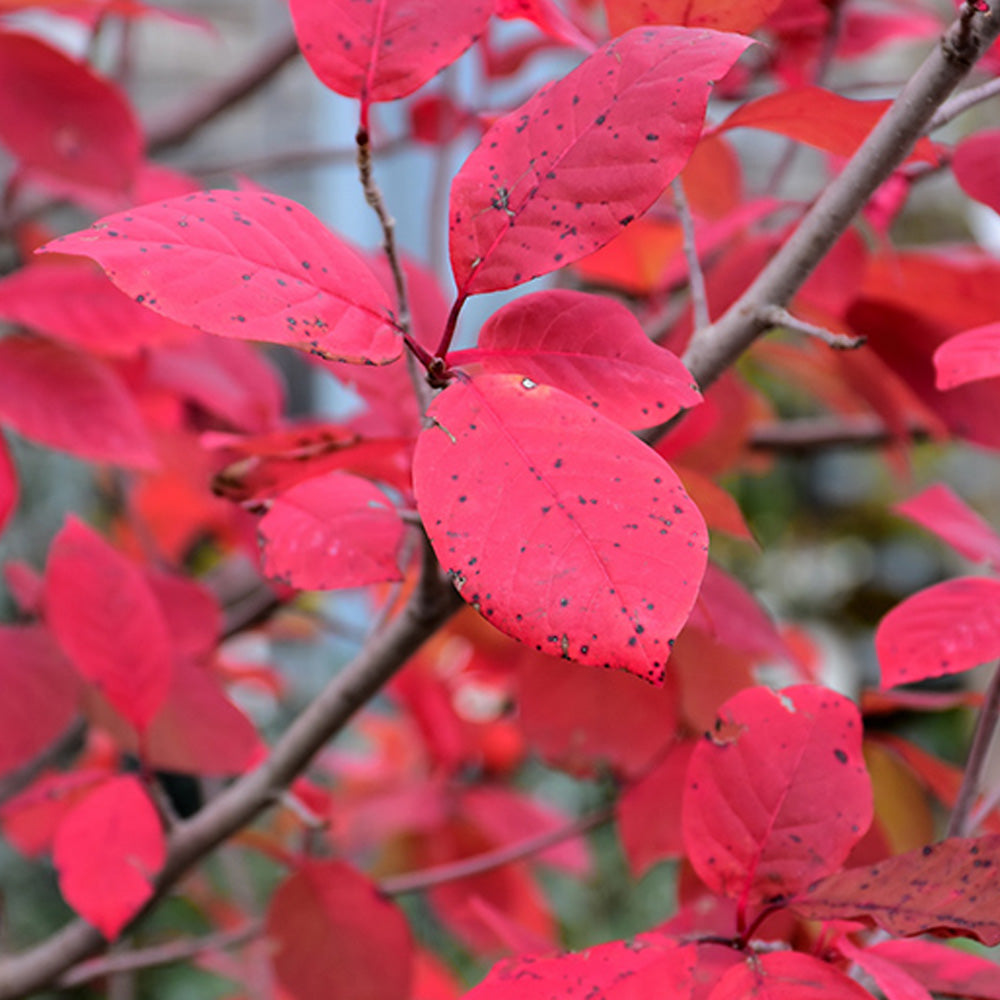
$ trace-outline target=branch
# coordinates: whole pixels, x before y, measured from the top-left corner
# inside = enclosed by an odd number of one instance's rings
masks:
[[[730,308],[715,324],[695,334],[683,359],[701,387],[706,388],[739,357],[768,326],[760,311],[768,306],[786,306],[881,183],[900,165],[933,119],[934,114],[1000,32],[1000,0],[993,0],[989,14],[977,14],[968,3],[842,171],[827,187],[786,242],[743,295]]]
[[[1000,78],[996,78],[955,96],[944,103],[932,118],[927,127],[926,131],[930,133],[944,126],[974,106],[996,96],[1000,95]]]
[[[1000,723],[1000,665],[995,665],[983,704],[980,709],[968,758],[965,765],[962,783],[948,823],[946,837],[963,837],[968,835],[970,828],[970,813],[980,787],[991,744]]]
[[[461,605],[461,599],[445,580],[427,543],[420,579],[405,607],[323,690],[292,723],[260,766],[239,778],[190,819],[178,824],[169,835],[167,860],[154,881],[154,894],[142,912],[151,908],[192,867],[227,838],[249,823],[278,799],[282,791],[302,772],[319,749],[348,723],[354,715]],[[99,951],[107,944],[99,932],[79,918],[34,948],[0,962],[0,1000],[10,1000],[42,990],[72,966]]]
[[[381,880],[379,887],[384,894],[391,896],[426,890],[439,885],[480,874],[539,853],[562,842],[578,837],[610,821],[614,816],[614,808],[607,808],[576,820],[565,826],[554,830],[550,830],[497,849],[430,868]]]
[[[81,718],[77,718],[62,735],[35,757],[14,770],[6,774],[0,782],[0,804],[5,803],[26,789],[47,769],[58,763],[60,759],[79,748],[83,743],[87,730],[87,723]]]
[[[675,206],[683,234],[683,250],[687,262],[689,275],[689,286],[693,311],[694,330],[700,330],[710,325],[710,317],[704,276],[698,255],[693,219],[680,176],[671,181]]]
[[[748,442],[751,449],[758,451],[784,453],[805,453],[827,448],[848,446],[859,447],[880,447],[900,440],[879,418],[862,416],[849,418],[816,417],[787,420],[757,426],[752,431]],[[916,442],[928,440],[931,432],[925,427],[915,423],[906,429],[910,440]]]
[[[836,350],[853,350],[865,344],[865,338],[835,333],[827,329],[800,319],[782,307],[772,305],[760,308],[759,317],[769,327],[782,328],[816,338]]]
[[[248,943],[263,932],[263,923],[254,921],[236,929],[193,939],[186,939],[115,954],[106,957],[85,962],[71,969],[57,980],[57,986],[61,989],[69,989],[109,975],[132,972],[187,960],[208,952],[238,947]]]
[[[289,62],[300,53],[294,34],[290,32],[269,43],[257,56],[227,79],[216,83],[148,125],[146,129],[149,154],[153,154],[183,143],[202,127],[227,110],[251,96],[264,86]]]

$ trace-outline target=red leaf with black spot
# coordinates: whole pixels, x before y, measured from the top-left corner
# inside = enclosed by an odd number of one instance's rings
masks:
[[[450,210],[450,254],[459,297],[511,287],[576,260],[604,245],[650,206],[683,167],[698,141],[712,82],[726,74],[752,40],[735,35],[673,27],[637,29],[609,43],[565,77],[541,89],[523,105],[495,123],[463,165],[452,184]]]
[[[861,753],[862,720],[854,704],[824,687],[801,684],[776,692],[764,687],[745,688],[721,706],[715,728],[693,750],[683,802],[683,830],[688,857],[701,879],[714,891],[735,898],[744,912],[747,906],[798,892],[819,878],[837,870],[871,822],[873,811],[871,786]]]
[[[365,261],[302,206],[274,194],[217,190],[185,196],[107,216],[89,229],[70,234],[45,245],[43,251],[82,255],[96,260],[120,289],[156,312],[206,332],[297,347],[325,358],[363,364],[384,364],[399,356],[402,344],[391,315],[389,297]]]
[[[792,902],[795,910],[809,920],[860,920],[899,936],[927,933],[973,938],[988,946],[1000,945],[1000,911],[997,906],[997,873],[1000,862],[1000,833],[976,838],[953,838],[896,856],[871,867],[849,869],[833,875],[810,887]]]
[[[485,28],[494,6],[489,0],[467,0],[453,4],[431,0],[289,0],[296,34],[304,56],[319,79],[336,93],[368,103],[393,100],[411,94],[457,58],[475,41]]]
[[[517,373],[566,391],[613,420],[631,428],[645,427],[671,419],[680,409],[697,405],[702,398],[690,373],[673,353],[652,343],[634,315],[620,303],[607,297],[568,290],[548,290],[520,297],[495,312],[482,328],[477,348],[449,355],[449,363],[474,366],[490,373]]]
[[[807,1000],[873,1000],[872,994],[839,969],[811,955],[792,951],[779,951],[758,955],[729,969],[708,996],[708,1000]]]
[[[429,407],[430,424],[419,436],[414,459],[414,486],[418,507],[437,555],[464,598],[502,631],[545,652],[586,663],[623,668],[654,682],[662,682],[671,644],[691,611],[706,565],[707,533],[702,517],[665,461],[631,434],[566,393],[515,375],[487,375],[454,381]]]
[[[885,616],[877,629],[875,642],[884,688],[965,671],[1000,656],[1000,581],[987,578],[968,577],[946,581],[918,592],[898,605]]]

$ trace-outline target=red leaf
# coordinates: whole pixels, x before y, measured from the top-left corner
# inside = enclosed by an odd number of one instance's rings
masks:
[[[114,707],[140,731],[145,729],[163,702],[171,683],[172,653],[168,629],[159,605],[140,568],[133,564],[82,522],[71,517],[52,543],[45,578],[45,605],[47,619],[57,640],[77,671],[102,691]]]
[[[497,17],[506,20],[522,18],[534,23],[538,28],[551,38],[564,44],[581,48],[589,53],[595,49],[594,42],[564,14],[554,0],[495,0],[495,13]]]
[[[979,132],[964,139],[955,148],[952,155],[952,168],[956,179],[964,192],[970,197],[1000,212],[1000,130]]]
[[[152,895],[152,881],[161,868],[166,858],[165,840],[158,814],[138,780],[130,775],[111,779],[91,793],[63,819],[55,838],[53,854],[61,892],[68,903],[109,940],[113,940]]]
[[[802,684],[776,692],[762,686],[742,690],[721,707],[715,729],[696,746],[692,756],[683,803],[683,831],[689,859],[702,880],[712,890],[738,899],[741,906],[791,894],[838,868],[871,822],[873,812],[871,788],[861,753],[862,724],[856,706],[828,689]]]
[[[634,877],[639,878],[656,863],[665,859],[683,857],[685,852],[680,817],[687,770],[694,743],[687,741],[675,745],[655,767],[637,781],[628,785],[619,800],[617,815],[622,848]]]
[[[0,433],[0,534],[4,529],[8,521],[16,510],[19,496],[19,486],[16,468],[11,457],[5,438]]]
[[[414,948],[405,918],[393,904],[381,896],[371,881],[341,861],[307,861],[279,886],[272,899],[267,916],[267,932],[276,949],[273,960],[275,971],[283,987],[297,1000],[408,1000]]]
[[[39,626],[0,626],[0,690],[4,691],[0,704],[0,775],[30,760],[61,736],[76,716],[78,709],[79,683],[71,667],[59,651],[47,630]]]
[[[341,472],[333,472],[300,483],[277,498],[259,524],[263,553],[263,567],[266,575],[299,589],[322,590],[365,586],[369,584],[401,579],[397,553],[406,529],[395,508],[383,492],[367,480]]]
[[[626,673],[602,671],[582,671],[574,665],[551,658],[530,656],[519,665],[517,695],[520,724],[528,741],[548,762],[577,775],[601,774],[608,769],[622,775],[640,774],[673,739],[678,717],[678,694],[670,674],[662,688],[651,690],[647,684]]]
[[[1000,580],[970,577],[946,581],[918,592],[898,605],[884,617],[876,632],[875,643],[882,674],[882,687],[888,687],[961,672],[1000,656]]]
[[[133,357],[145,346],[189,339],[194,335],[192,329],[174,323],[135,303],[122,293],[90,262],[75,261],[69,262],[52,262],[22,268],[0,281],[0,318],[88,351],[110,357]]]
[[[840,970],[808,954],[789,951],[779,951],[755,956],[750,960],[729,969],[709,995],[708,1000],[807,1000],[872,1000],[871,994]]]
[[[132,730],[103,700],[91,697],[86,707],[87,716],[92,722],[112,735],[121,751],[141,756],[147,766],[168,771],[201,775],[226,777],[243,772],[252,763],[255,753],[263,747],[254,724],[227,696],[209,670],[185,658],[178,658],[175,663],[167,696],[140,741]]]
[[[860,948],[853,944],[848,937],[843,937],[836,946],[843,956],[868,974],[888,1000],[934,1000],[928,989],[902,968],[890,960],[866,948]]]
[[[720,131],[744,127],[774,132],[842,157],[851,157],[890,105],[888,100],[866,101],[853,100],[814,85],[783,90],[748,102],[742,105],[720,125]],[[936,164],[940,158],[929,139],[921,139],[908,159]]]
[[[658,24],[676,24],[696,28],[707,28],[748,34],[764,23],[768,16],[781,5],[782,0],[604,0],[610,32],[615,36],[636,26]]]
[[[868,947],[868,951],[888,959],[908,971],[933,992],[982,1000],[1000,1000],[1000,966],[988,959],[941,943],[920,939],[901,939],[884,941]]]
[[[13,334],[0,339],[0,366],[4,379],[0,402],[0,420],[32,440],[86,459],[142,468],[156,466],[157,459],[137,406],[114,371],[98,358],[32,336]]]
[[[809,920],[859,920],[901,937],[921,933],[970,937],[990,947],[1000,943],[1000,913],[996,905],[996,868],[1000,854],[1000,835],[994,834],[976,838],[954,838],[902,854],[870,867],[847,869],[818,882],[792,902],[794,909]]]
[[[943,342],[934,352],[933,359],[936,371],[936,387],[940,390],[948,390],[972,381],[1000,376],[1000,323],[991,323],[958,334]]]
[[[325,358],[368,364],[383,364],[399,356],[401,343],[391,318],[388,296],[364,260],[300,205],[272,194],[218,190],[184,196],[109,216],[89,228],[48,243],[41,251],[83,255],[98,261],[119,288],[154,311],[205,332],[298,347]]]
[[[437,397],[427,413],[434,422],[420,434],[414,458],[414,486],[418,507],[438,557],[464,598],[498,628],[541,651],[585,663],[623,668],[656,683],[662,682],[672,641],[689,615],[705,567],[707,533],[702,518],[665,462],[629,433],[560,390],[514,376],[496,375],[456,381]]]
[[[967,559],[973,562],[988,562],[994,569],[1000,569],[1000,538],[987,522],[971,509],[946,485],[936,483],[910,499],[895,506],[896,511],[937,535]]]
[[[622,304],[610,298],[568,290],[547,290],[521,297],[497,310],[481,329],[478,348],[449,355],[449,363],[460,365],[472,364],[488,373],[517,373],[564,390],[618,423],[630,428],[647,427],[670,419],[681,409],[697,405],[702,398],[691,375],[676,356],[652,343],[633,314]]]
[[[364,103],[393,100],[411,94],[461,55],[484,30],[494,5],[486,0],[467,0],[459,4],[443,4],[434,0],[302,0],[291,0],[290,7],[299,44],[313,71],[326,86],[347,97],[360,99]]]
[[[24,168],[41,171],[74,182],[123,192],[129,187],[141,161],[143,141],[140,130],[126,97],[114,84],[96,75],[90,68],[37,38],[0,30],[0,140]]]
[[[557,996],[565,1000],[586,1000],[598,997],[602,1000],[631,1000],[642,997],[680,998],[690,996],[698,960],[696,944],[682,944],[663,935],[646,934],[633,941],[613,941],[576,953],[542,957],[526,956],[502,962],[495,966],[481,983],[466,995],[469,1000],[547,1000]]]
[[[683,166],[697,143],[712,82],[725,74],[751,41],[739,36],[665,27],[636,30],[611,42],[563,78],[539,91],[524,105],[497,121],[465,162],[452,184],[450,240],[451,260],[459,297],[511,287],[570,263],[604,245],[651,205]]]

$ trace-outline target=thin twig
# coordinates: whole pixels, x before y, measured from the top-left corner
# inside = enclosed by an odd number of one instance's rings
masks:
[[[547,831],[481,854],[422,870],[381,880],[379,887],[384,894],[394,896],[426,890],[439,885],[478,875],[513,862],[528,858],[556,845],[580,836],[610,821],[614,816],[614,809],[610,807],[576,820],[561,828]]]
[[[708,304],[705,281],[698,254],[693,219],[680,176],[673,180],[671,185],[676,209],[683,233],[683,251],[687,262],[689,275],[689,283],[695,331],[708,327],[711,321]]]
[[[194,816],[178,824],[169,836],[167,860],[155,879],[153,895],[136,919],[153,906],[191,867],[270,806],[328,740],[338,733],[463,602],[454,589],[442,576],[428,544],[419,582],[399,615],[337,675],[290,725],[264,762],[226,788]],[[0,1000],[11,1000],[42,990],[75,964],[103,949],[105,942],[99,931],[81,919],[76,919],[35,947],[0,962]]]
[[[881,447],[899,440],[898,436],[877,417],[860,416],[856,417],[816,417],[792,419],[757,426],[751,430],[748,445],[753,450],[774,453],[809,453],[824,449],[838,447]],[[931,435],[927,428],[913,423],[907,430],[907,439],[916,442],[928,440]]]
[[[800,320],[783,307],[772,305],[759,308],[759,317],[771,327],[780,327],[816,338],[833,348],[839,350],[851,350],[863,346],[866,338],[835,333],[823,327]]]
[[[106,976],[147,969],[188,960],[209,952],[239,947],[251,941],[263,932],[263,922],[253,921],[239,928],[198,938],[186,939],[119,953],[81,963],[68,971],[57,980],[58,987],[62,989],[74,988]]]
[[[693,337],[683,360],[703,389],[718,378],[768,326],[758,312],[763,306],[786,306],[881,183],[901,164],[948,95],[968,73],[974,63],[1000,33],[1000,4],[994,0],[990,14],[972,16],[964,10],[918,69],[842,171],[822,193],[789,238],[745,292],[719,320]]]
[[[289,32],[268,43],[256,56],[227,79],[215,83],[152,122],[146,128],[149,153],[158,153],[183,143],[196,132],[224,112],[252,96],[270,81],[288,63],[298,56],[299,48],[294,34]]]
[[[356,136],[358,170],[366,201],[376,214],[383,233],[383,247],[394,282],[398,308],[397,325],[402,332],[410,350],[406,356],[409,373],[421,412],[425,412],[432,399],[432,393],[418,362],[426,363],[430,356],[411,338],[412,326],[405,276],[396,243],[395,234],[395,222],[388,210],[380,190],[374,181],[372,170],[372,154],[369,133],[363,125],[358,130]]]
[[[978,104],[1000,95],[1000,78],[996,78],[963,92],[945,102],[931,119],[926,128],[926,132],[930,133],[949,123],[957,117]]]
[[[1000,664],[994,668],[983,704],[980,709],[958,796],[950,817],[946,837],[963,837],[970,831],[970,814],[980,787],[990,748],[1000,722]]]

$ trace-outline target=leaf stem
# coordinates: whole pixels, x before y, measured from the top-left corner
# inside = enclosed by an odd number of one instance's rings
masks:
[[[441,340],[436,351],[436,355],[441,358],[446,357],[447,353],[450,348],[457,326],[459,315],[466,299],[465,295],[459,294],[452,306],[442,336]]]
[[[980,787],[990,748],[1000,722],[1000,665],[996,665],[994,669],[977,721],[958,796],[950,817],[945,837],[962,837],[969,834],[971,827],[970,816],[975,799]]]

